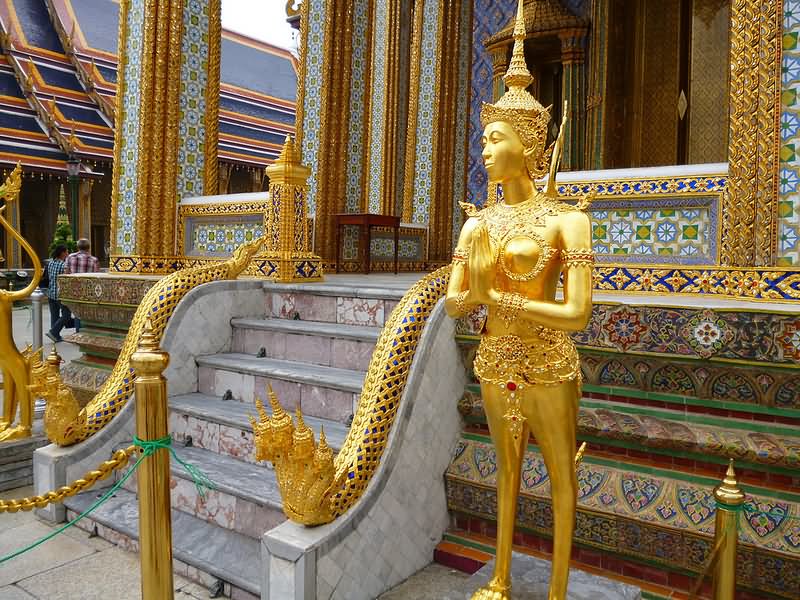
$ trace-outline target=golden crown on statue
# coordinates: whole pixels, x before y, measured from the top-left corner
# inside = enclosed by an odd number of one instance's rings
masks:
[[[281,406],[270,385],[268,394],[272,412],[271,418],[265,411],[262,400],[256,396],[255,403],[260,419],[249,417],[253,427],[256,459],[260,461],[266,460],[273,463],[286,515],[294,521],[309,525],[315,525],[331,521],[332,517],[329,499],[334,490],[335,472],[332,449],[328,446],[323,429],[320,433],[319,444],[315,442],[313,430],[303,421],[302,413],[298,407],[296,424]]]

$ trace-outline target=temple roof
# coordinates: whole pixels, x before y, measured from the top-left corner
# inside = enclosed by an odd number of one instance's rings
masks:
[[[524,0],[524,13],[527,37],[541,37],[549,35],[554,35],[558,32],[575,28],[584,29],[588,26],[588,22],[582,17],[574,14],[558,0]],[[511,17],[508,23],[499,32],[485,40],[486,47],[512,42],[513,38],[513,32],[516,16],[516,11]]]
[[[21,110],[21,101],[27,104],[29,121],[36,123],[42,146],[58,157],[48,168],[62,170],[67,155],[72,154],[84,160],[110,161],[113,156],[113,130],[117,73],[117,41],[119,5],[112,0],[0,0],[0,43],[5,59],[0,73],[7,81],[0,81],[4,91],[15,80],[17,92],[0,94],[0,107],[8,110],[14,97],[15,110]],[[221,62],[219,159],[254,165],[270,164],[277,157],[286,134],[294,132],[297,61],[288,51],[231,32],[223,31]],[[15,162],[4,150],[0,141],[0,162]],[[4,125],[0,124],[0,140]]]

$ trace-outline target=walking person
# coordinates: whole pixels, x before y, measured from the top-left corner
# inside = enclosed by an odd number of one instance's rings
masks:
[[[48,284],[46,295],[47,293],[50,315],[50,329],[45,335],[54,342],[63,342],[60,332],[65,327],[72,317],[69,308],[60,302],[58,290],[58,276],[65,272],[65,260],[69,254],[65,245],[57,245],[52,253],[51,258],[47,266]]]
[[[97,258],[90,253],[90,242],[87,238],[82,238],[77,241],[77,251],[69,255],[66,260],[65,270],[64,274],[75,274],[99,272],[99,262]],[[76,316],[74,323],[76,334],[80,329],[80,321]]]

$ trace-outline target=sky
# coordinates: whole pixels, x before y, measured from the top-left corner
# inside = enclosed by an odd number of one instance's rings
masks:
[[[222,0],[222,26],[226,29],[294,51],[296,45],[293,39],[293,30],[286,21],[286,0]]]

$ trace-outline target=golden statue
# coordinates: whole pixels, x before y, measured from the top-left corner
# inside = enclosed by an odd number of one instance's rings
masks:
[[[24,299],[32,293],[38,285],[42,274],[42,265],[33,249],[22,236],[2,215],[8,203],[17,201],[21,187],[21,168],[18,164],[0,188],[0,198],[6,199],[6,205],[0,207],[0,224],[31,258],[34,265],[34,275],[26,287],[17,291],[0,290],[0,366],[3,372],[3,411],[0,417],[0,441],[12,440],[30,436],[33,418],[33,400],[29,386],[31,382],[31,370],[40,364],[40,352],[29,349],[19,353],[13,338],[12,315],[13,303]],[[20,421],[16,426],[12,426],[19,406]]]
[[[520,0],[515,24],[513,57],[504,79],[508,90],[494,105],[484,104],[481,110],[483,157],[491,184],[502,184],[502,200],[480,210],[465,204],[470,219],[463,225],[453,257],[451,278],[446,297],[446,308],[451,317],[464,316],[479,305],[487,305],[488,315],[473,367],[480,382],[485,412],[497,456],[497,543],[494,573],[488,584],[474,593],[473,600],[504,600],[510,598],[510,569],[513,533],[523,457],[531,431],[543,455],[551,483],[553,510],[553,556],[549,600],[565,600],[577,500],[576,455],[576,427],[581,381],[578,353],[567,332],[585,328],[592,311],[592,256],[589,217],[583,212],[587,199],[577,208],[558,199],[554,182],[560,155],[560,143],[545,147],[550,114],[526,89],[533,81],[524,60],[525,24]],[[546,174],[549,165],[550,179],[545,193],[538,191],[533,182]],[[556,291],[563,272],[563,301],[556,301]]]

